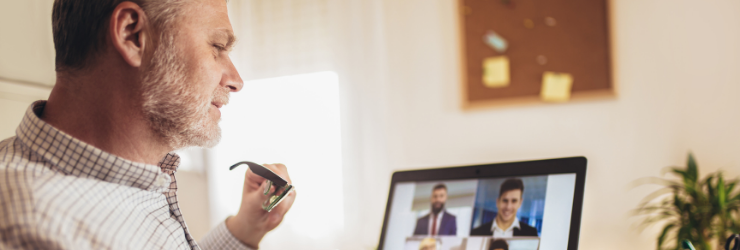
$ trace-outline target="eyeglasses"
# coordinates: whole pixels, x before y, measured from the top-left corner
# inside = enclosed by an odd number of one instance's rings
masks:
[[[284,179],[269,169],[259,164],[247,161],[242,161],[231,166],[228,170],[232,170],[239,166],[245,164],[249,166],[250,170],[256,174],[266,179],[268,188],[267,186],[262,194],[271,196],[262,204],[262,208],[266,211],[269,212],[287,197],[287,195],[295,189],[293,185],[290,184]],[[271,186],[275,186],[275,190],[270,195]]]
[[[725,245],[725,249],[728,250],[740,250],[740,234],[732,234],[727,240]],[[734,240],[734,246],[730,245],[733,243]]]

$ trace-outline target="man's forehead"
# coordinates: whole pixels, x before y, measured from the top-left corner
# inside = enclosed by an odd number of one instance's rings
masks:
[[[522,193],[520,189],[512,189],[514,190],[509,190],[505,192],[501,195],[501,197],[510,196],[515,196],[515,198],[518,198]]]

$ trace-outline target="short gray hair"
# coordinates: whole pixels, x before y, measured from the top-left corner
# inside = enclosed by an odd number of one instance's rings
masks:
[[[181,14],[182,6],[187,0],[55,0],[52,12],[53,37],[56,53],[56,71],[77,70],[84,69],[92,63],[96,57],[105,47],[105,40],[109,25],[109,20],[112,13],[119,4],[125,1],[130,1],[139,5],[145,12],[152,25],[153,31],[159,34],[173,25],[177,17]]]

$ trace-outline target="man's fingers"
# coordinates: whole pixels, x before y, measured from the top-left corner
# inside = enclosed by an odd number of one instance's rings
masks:
[[[246,185],[251,189],[257,189],[264,183],[266,179],[256,174],[250,169],[248,169],[245,175],[245,185]]]
[[[296,196],[296,192],[294,189],[279,205],[275,207],[271,213],[278,215],[279,215],[280,220],[282,220],[282,218],[292,206],[295,200]]]
[[[278,206],[273,209],[273,212],[279,214],[285,214],[289,209],[292,205],[296,195],[295,189],[293,189],[290,194],[286,197],[284,199]],[[284,179],[290,184],[292,183],[290,178],[288,174],[287,168],[284,164],[278,163],[273,164],[261,164],[272,171]],[[274,192],[275,187],[273,186],[270,192]]]
[[[255,173],[250,169],[248,169],[245,175],[245,184],[249,190],[259,190],[260,192],[264,192],[262,185],[266,183],[266,179],[260,176]],[[278,163],[276,164],[262,164],[262,165],[275,173],[284,179],[290,184],[291,180],[287,172],[287,167],[283,164]],[[275,192],[275,187],[270,185],[270,193]]]

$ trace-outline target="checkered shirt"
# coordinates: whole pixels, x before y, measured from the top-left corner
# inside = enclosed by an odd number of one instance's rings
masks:
[[[174,175],[181,159],[176,154],[170,153],[157,166],[133,162],[103,151],[77,139],[51,126],[39,118],[45,106],[46,101],[38,101],[30,106],[16,132],[16,136],[0,141],[0,249],[249,249],[238,241],[228,230],[223,222],[206,235],[199,245],[192,237],[180,211],[176,195],[177,185]]]

